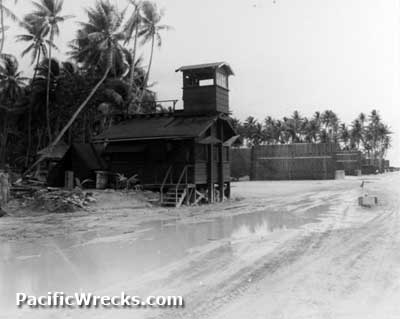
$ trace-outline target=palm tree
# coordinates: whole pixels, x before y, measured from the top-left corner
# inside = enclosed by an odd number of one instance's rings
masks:
[[[321,122],[324,126],[325,128],[326,134],[324,134],[324,140],[327,136],[329,142],[336,142],[337,140],[337,134],[339,127],[339,119],[337,115],[331,110],[326,110],[321,116]]]
[[[36,64],[35,71],[32,81],[32,83],[35,79],[37,72],[36,72],[42,57],[47,57],[48,49],[47,51],[47,46],[55,48],[57,47],[49,41],[45,39],[47,34],[47,30],[43,28],[40,24],[38,24],[34,16],[30,14],[25,16],[22,25],[27,32],[16,36],[16,40],[19,42],[25,42],[29,45],[21,52],[21,58],[28,54],[31,54],[31,65]]]
[[[56,146],[100,87],[106,80],[109,75],[116,66],[121,65],[121,59],[123,62],[126,58],[124,49],[120,43],[125,39],[125,35],[121,27],[123,20],[123,14],[108,0],[101,0],[96,3],[94,7],[86,10],[88,18],[88,22],[80,22],[80,29],[78,30],[76,39],[71,44],[71,56],[87,70],[95,74],[100,71],[103,71],[103,75],[86,98],[78,107],[69,120],[54,140],[50,144],[48,148],[50,150]],[[25,174],[30,171],[44,159],[42,158],[35,162]],[[126,67],[129,68],[129,64],[125,62]]]
[[[21,54],[22,57],[30,53],[31,55],[31,64],[37,63],[34,69],[34,74],[31,83],[31,87],[33,87],[34,82],[36,79],[38,69],[40,62],[42,56],[47,57],[47,45],[56,47],[49,41],[45,39],[46,34],[46,30],[42,28],[42,26],[37,23],[35,17],[32,15],[25,15],[22,25],[25,29],[26,33],[17,36],[16,38],[18,42],[26,42],[29,44]],[[32,106],[33,100],[32,98],[28,113],[28,144],[25,163],[25,166],[27,166],[30,154],[30,150],[32,141],[31,127],[32,123]]]
[[[292,115],[291,119],[289,119],[288,123],[290,127],[291,133],[292,131],[293,141],[297,143],[299,142],[302,142],[302,129],[304,126],[304,118],[301,117],[300,113],[296,110],[295,110]]]
[[[350,137],[350,133],[345,123],[342,123],[340,126],[339,132],[340,136],[340,139],[344,145],[345,148],[347,149],[349,145]]]
[[[0,0],[0,30],[2,35],[0,45],[0,54],[2,54],[4,48],[5,38],[5,33],[7,29],[5,25],[5,16],[7,16],[13,20],[14,21],[18,21],[18,19],[14,13],[9,8],[5,6],[4,1],[6,0]],[[18,2],[16,1],[18,0],[14,0],[14,3]]]
[[[94,8],[87,10],[88,22],[80,23],[81,28],[78,32],[77,38],[73,47],[72,56],[80,63],[90,69],[99,70],[105,67],[104,74],[85,100],[78,108],[52,144],[53,146],[57,145],[65,133],[99,88],[107,78],[110,73],[118,64],[121,60],[125,61],[125,65],[127,69],[129,68],[124,50],[121,43],[125,38],[124,32],[120,29],[123,19],[123,14],[117,10],[116,6],[112,5],[108,0],[97,1]]]
[[[0,109],[3,114],[1,117],[3,119],[0,143],[1,154],[0,159],[1,164],[4,165],[6,160],[7,144],[9,132],[9,115],[16,111],[15,106],[16,102],[21,96],[23,92],[27,78],[23,77],[21,72],[19,70],[19,65],[17,60],[14,56],[7,54],[2,54],[0,66],[0,94],[1,98],[0,103]]]
[[[133,49],[131,50],[131,54],[130,75],[129,82],[131,99],[133,95],[133,91],[135,72],[135,68],[138,37],[139,33],[139,29],[141,25],[141,17],[140,13],[142,2],[134,0],[129,0],[131,5],[132,5],[134,10],[131,16],[127,21],[124,30],[126,34],[125,44],[129,43],[133,39]]]
[[[368,125],[366,129],[366,139],[369,144],[369,150],[372,151],[372,155],[373,159],[378,159],[379,163],[379,170],[382,171],[383,169],[382,162],[383,164],[383,157],[387,150],[387,149],[390,145],[390,138],[391,132],[386,124],[382,123],[380,116],[376,110],[372,110],[369,117],[369,121]]]
[[[52,139],[52,134],[50,124],[49,104],[50,102],[50,86],[51,68],[50,64],[52,59],[52,49],[54,42],[54,37],[59,35],[60,32],[59,25],[61,23],[72,17],[73,16],[62,16],[61,13],[63,9],[63,0],[40,0],[40,2],[32,2],[36,9],[32,15],[36,20],[34,23],[40,25],[44,33],[48,33],[49,37],[48,56],[49,58],[47,90],[46,101],[46,114],[47,132],[50,143]]]
[[[351,144],[358,150],[360,150],[360,147],[361,143],[364,143],[364,130],[363,125],[359,118],[352,122],[352,126],[350,132]]]
[[[150,54],[148,67],[144,82],[144,86],[140,103],[143,98],[148,82],[153,59],[154,49],[156,42],[158,47],[160,47],[162,43],[162,39],[160,33],[162,31],[166,31],[171,29],[171,27],[167,25],[160,23],[164,15],[163,11],[158,9],[156,4],[152,2],[148,1],[144,1],[141,6],[141,16],[142,24],[141,29],[138,34],[139,37],[143,37],[142,44],[149,42],[151,42],[151,50]]]

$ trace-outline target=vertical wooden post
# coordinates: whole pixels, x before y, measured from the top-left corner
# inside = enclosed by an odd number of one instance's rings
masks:
[[[208,189],[208,199],[209,203],[214,203],[214,148],[212,144],[209,144],[209,158],[208,176],[208,184],[209,182]]]
[[[231,182],[227,182],[229,183],[226,183],[226,198],[231,199]]]
[[[191,201],[190,204],[194,204],[196,201],[196,192],[197,188],[196,173],[196,155],[197,157],[196,150],[196,146],[195,141],[193,141],[192,148],[192,152],[191,163],[193,164],[191,168],[189,170],[190,174],[189,183],[193,184],[194,190],[190,200]]]
[[[224,200],[224,182],[225,178],[224,173],[224,158],[223,160],[224,152],[224,148],[222,142],[219,146],[219,155],[220,159],[219,168],[219,191],[220,189],[219,198],[220,202],[223,202]]]
[[[72,190],[74,187],[74,172],[72,171],[66,171],[65,174],[65,178],[64,187],[69,190]]]
[[[224,172],[224,145],[223,147],[224,135],[223,126],[221,123],[219,126],[219,137],[221,141],[222,142],[218,145],[219,155],[219,175],[218,173],[219,181],[219,189],[220,193],[219,194],[219,198],[220,202],[224,202],[224,183],[225,179]]]
[[[255,146],[252,146],[251,150],[250,161],[250,180],[252,181],[256,180],[256,165],[255,160],[256,162],[255,155]]]

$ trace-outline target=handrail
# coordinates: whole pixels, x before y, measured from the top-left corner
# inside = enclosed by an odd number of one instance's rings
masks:
[[[175,189],[176,203],[178,200],[178,191],[179,187],[181,184],[183,178],[185,177],[185,182],[187,186],[188,182],[188,168],[193,166],[191,165],[186,165],[182,171]]]
[[[168,169],[163,181],[162,185],[160,189],[161,203],[163,200],[163,192],[168,178],[171,174],[172,170],[172,164]]]

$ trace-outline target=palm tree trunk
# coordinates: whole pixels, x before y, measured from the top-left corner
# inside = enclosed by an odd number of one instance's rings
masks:
[[[129,107],[132,102],[133,102],[134,98],[134,85],[135,65],[137,46],[138,34],[139,28],[139,24],[137,23],[136,25],[134,41],[134,46],[133,51],[131,57],[132,61],[131,62],[130,76],[129,83],[129,96],[126,111],[127,116],[129,113]],[[137,21],[138,15],[138,8],[136,8],[135,18]]]
[[[133,92],[134,78],[135,64],[137,47],[138,33],[139,29],[139,25],[140,24],[136,23],[135,35],[134,40],[134,46],[132,54],[131,70],[129,82],[131,97],[133,97]],[[138,8],[136,8],[135,19],[136,21],[138,17]]]
[[[31,99],[29,107],[28,120],[28,144],[26,156],[25,161],[25,167],[27,167],[29,163],[30,152],[32,145],[32,131],[31,133],[32,127],[32,110],[33,102],[33,98],[31,95]],[[39,49],[39,53],[37,58],[36,65],[33,77],[31,83],[31,92],[33,92],[33,85],[35,81],[37,74],[37,70],[40,62],[41,52]]]
[[[151,45],[151,50],[149,62],[148,69],[144,80],[142,94],[141,92],[140,104],[140,108],[142,104],[142,103],[146,90],[152,64],[154,50],[155,40],[155,36],[153,33]]]
[[[2,54],[4,48],[5,38],[5,30],[4,19],[4,15],[3,0],[0,0],[0,16],[2,32],[2,37],[0,47],[0,54]]]
[[[50,101],[50,92],[51,72],[51,67],[52,51],[52,47],[54,35],[54,30],[53,26],[51,26],[50,35],[49,50],[48,71],[47,81],[46,100],[46,116],[47,130],[49,142],[50,144],[52,141],[52,134],[50,124],[50,109],[49,111],[50,105],[49,107]]]
[[[109,65],[106,71],[101,79],[92,90],[89,95],[85,100],[78,108],[73,115],[69,121],[51,144],[53,147],[58,144],[61,139],[73,123],[84,108],[103,83],[107,78],[108,75],[111,70],[111,65]]]
[[[7,111],[5,115],[4,114],[3,125],[3,130],[1,138],[0,145],[2,150],[0,156],[0,161],[1,167],[4,167],[6,163],[7,146],[8,134],[8,116]]]
[[[78,108],[64,127],[55,139],[49,144],[49,148],[54,148],[60,141],[64,135],[68,130],[74,122],[78,116],[94,95],[107,78],[110,72],[112,67],[112,63],[110,62],[108,66],[106,71],[101,79],[92,90],[88,96],[84,101]],[[36,166],[42,162],[44,158],[40,157],[24,174],[24,176],[33,170]]]

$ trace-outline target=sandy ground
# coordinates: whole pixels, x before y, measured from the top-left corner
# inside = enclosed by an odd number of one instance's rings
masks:
[[[14,215],[0,220],[0,318],[219,318],[400,318],[400,233],[399,228],[400,174],[365,177],[365,191],[379,197],[379,206],[370,209],[358,207],[357,199],[362,193],[361,178],[348,178],[343,181],[243,182],[233,184],[233,199],[227,203],[193,208],[167,209],[148,206],[137,195],[105,192],[97,194],[98,203],[88,211],[71,214],[59,214],[27,216]],[[136,309],[46,310],[14,309],[15,292],[20,291],[38,295],[54,290],[67,292],[84,291],[107,295],[119,294],[122,290],[133,295],[181,295],[185,297],[185,309]]]

